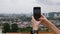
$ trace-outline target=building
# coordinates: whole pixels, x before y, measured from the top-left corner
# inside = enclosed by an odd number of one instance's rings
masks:
[[[54,18],[60,18],[60,12],[51,12],[47,13],[43,13],[43,15],[47,16],[45,17]]]
[[[60,12],[50,12],[49,15],[49,17],[58,18],[60,18]]]
[[[44,16],[49,17],[49,13],[43,13]]]

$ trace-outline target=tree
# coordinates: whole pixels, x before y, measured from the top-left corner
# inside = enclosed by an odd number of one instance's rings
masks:
[[[33,27],[27,27],[23,28],[19,28],[19,32],[31,32],[32,28]]]
[[[11,31],[13,32],[17,32],[18,28],[18,26],[15,22],[13,25],[12,23],[12,27]]]
[[[32,18],[25,15],[24,15],[19,18],[23,21],[29,21],[30,22]]]
[[[8,23],[4,23],[3,26],[3,32],[2,30],[3,33],[10,32],[10,25]]]

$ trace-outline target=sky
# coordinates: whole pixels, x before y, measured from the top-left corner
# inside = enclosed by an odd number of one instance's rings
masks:
[[[60,0],[0,0],[0,14],[4,13],[5,14],[15,14],[13,13],[17,14],[24,13],[28,13],[28,14],[33,12],[33,7],[38,7],[36,6],[41,7],[41,12],[47,13],[48,12],[59,12],[60,10]]]

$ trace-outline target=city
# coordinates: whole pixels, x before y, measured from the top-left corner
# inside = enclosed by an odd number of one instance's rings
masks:
[[[28,15],[29,14],[0,14],[0,28],[2,32],[3,28],[3,24],[5,23],[8,23],[10,26],[10,30],[12,28],[11,25],[13,24],[17,24],[18,28],[22,28],[31,27],[31,18],[32,14]],[[60,29],[60,12],[50,12],[48,13],[43,13],[43,16],[44,14],[47,18],[48,19],[53,23]],[[45,26],[41,24],[40,27],[40,32],[42,29],[42,33],[44,30],[47,30],[47,26],[46,28]],[[20,32],[21,32],[21,31],[20,30]]]
[[[56,34],[56,33],[59,33],[60,34],[60,31],[59,30],[60,30],[60,0],[0,0],[0,34],[31,34],[31,31],[36,29],[35,28],[37,28],[38,27],[38,34],[54,34],[54,33]],[[39,24],[39,27],[36,25],[36,27],[35,27],[35,24],[37,24],[37,23],[35,23],[35,22],[33,23],[32,21],[32,17],[34,13],[34,9],[35,7],[39,7],[39,10],[37,10],[37,12],[36,12],[38,14],[39,13],[38,11],[40,11],[41,14],[43,14],[47,18],[47,22],[46,22],[44,20],[42,22],[41,21],[39,22],[40,24]],[[38,15],[35,15],[35,16],[38,16]],[[51,24],[53,24],[52,26]],[[44,23],[46,23],[44,24]],[[48,25],[46,26],[46,25]],[[49,22],[48,21],[49,21]],[[41,23],[40,22],[41,22]],[[32,23],[33,23],[33,24]],[[35,23],[35,24],[34,23]],[[48,23],[48,24],[47,24]],[[46,24],[46,25],[45,24]],[[55,26],[55,27],[54,27]],[[35,28],[34,28],[35,27]]]

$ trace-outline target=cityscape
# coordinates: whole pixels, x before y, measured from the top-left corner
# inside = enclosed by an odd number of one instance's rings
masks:
[[[31,24],[31,20],[32,14],[0,14],[0,28],[2,32],[4,26],[3,25],[4,23],[8,23],[10,26],[10,30],[12,28],[11,25],[13,24],[17,24],[18,28],[21,28],[32,27]],[[48,19],[53,23],[60,29],[60,12],[50,12],[48,13],[44,13],[42,14],[48,18],[46,19]],[[40,24],[40,29],[44,31],[45,30],[47,29],[44,25]]]
[[[41,9],[40,10],[41,10],[41,14],[43,14],[48,19],[48,21],[50,21],[50,23],[49,24],[47,24],[47,22],[46,23],[44,21],[41,21],[44,22],[44,23],[41,23],[39,24],[39,28],[38,28],[38,34],[58,34],[59,33],[60,34],[60,0],[0,0],[0,34],[30,34],[31,33],[31,31],[35,30],[36,27],[33,29],[34,26],[33,25],[35,25],[35,24],[32,24],[33,22],[30,21],[32,20],[33,12],[34,11],[34,7],[40,7]],[[51,22],[53,25],[50,24]],[[53,27],[54,25],[55,27]],[[46,26],[46,25],[48,25]],[[45,23],[45,24],[44,23]],[[46,24],[46,25],[45,24]],[[50,25],[49,24],[50,24]],[[48,26],[48,27],[47,26]]]

